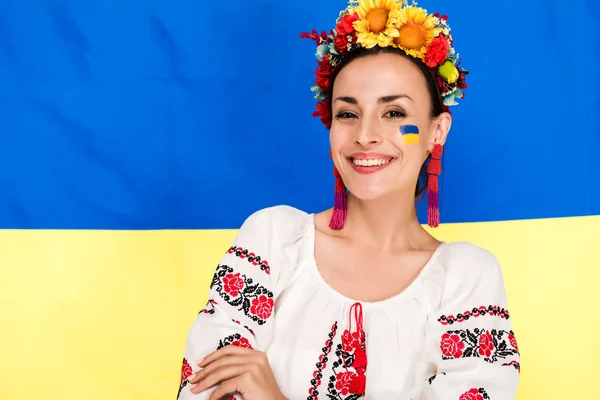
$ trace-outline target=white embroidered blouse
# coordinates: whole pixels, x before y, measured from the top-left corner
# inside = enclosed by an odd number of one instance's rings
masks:
[[[251,347],[265,352],[281,391],[288,399],[393,400],[513,400],[516,395],[520,369],[518,348],[509,318],[501,269],[494,256],[482,248],[464,242],[442,243],[414,282],[400,294],[379,302],[358,302],[342,295],[326,283],[319,273],[314,257],[314,216],[288,206],[277,206],[256,212],[245,221],[232,246],[218,265],[211,286],[208,304],[198,315],[189,333],[185,350],[178,400],[206,400],[214,388],[197,395],[191,394],[187,377],[198,371],[197,362],[208,354],[226,345]]]

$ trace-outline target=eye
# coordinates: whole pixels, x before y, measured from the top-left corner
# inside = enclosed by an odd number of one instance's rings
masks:
[[[341,112],[336,115],[336,119],[351,119],[356,118],[358,117],[354,114],[350,112]]]
[[[404,118],[407,116],[405,112],[404,111],[396,110],[392,110],[388,112],[384,115],[386,116],[393,119]]]

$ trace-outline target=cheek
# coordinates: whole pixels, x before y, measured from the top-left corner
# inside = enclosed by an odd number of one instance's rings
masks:
[[[329,137],[331,150],[334,152],[339,151],[345,146],[347,145],[349,140],[351,140],[352,136],[352,132],[350,131],[349,127],[345,126],[338,126],[340,125],[331,128]]]

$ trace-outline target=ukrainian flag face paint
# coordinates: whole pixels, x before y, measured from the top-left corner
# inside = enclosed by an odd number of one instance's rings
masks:
[[[417,144],[419,143],[419,128],[415,125],[401,125],[399,129],[403,139],[403,143],[406,145]]]

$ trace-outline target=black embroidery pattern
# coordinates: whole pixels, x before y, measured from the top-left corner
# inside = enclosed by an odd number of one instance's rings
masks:
[[[309,395],[306,400],[318,400],[319,393],[318,389],[321,384],[321,380],[323,376],[322,373],[326,367],[332,347],[334,338],[335,338],[337,331],[337,320],[332,327],[324,346],[322,349],[322,353],[319,357],[319,360],[316,364],[316,368],[313,374],[313,379],[310,380],[311,386],[309,389]]]
[[[451,315],[443,315],[438,318],[438,322],[439,322],[443,325],[451,325],[456,322],[458,323],[466,321],[473,317],[478,317],[487,315],[500,317],[500,318],[508,320],[510,317],[508,310],[494,305],[489,305],[488,307],[482,306],[478,308],[474,308],[470,311],[466,311],[455,316]]]
[[[177,399],[178,399],[181,393],[181,392],[188,383],[188,380],[184,380],[181,384],[178,391],[177,395]]]
[[[504,366],[510,366],[514,367],[520,374],[520,363],[514,360],[507,363],[501,364]]]
[[[439,374],[437,374],[435,375],[434,375],[429,378],[428,379],[428,383],[431,385],[435,379],[436,379]],[[446,375],[446,373],[445,372],[441,372],[443,373],[439,373],[442,375]]]
[[[198,314],[202,314],[203,313],[211,315],[215,313],[216,310],[215,309],[214,305],[218,303],[215,300],[211,299],[209,299],[204,309],[200,310]]]
[[[258,267],[267,274],[270,274],[270,267],[267,261],[262,259],[261,257],[252,252],[248,251],[248,250],[238,246],[231,246],[227,253],[232,254],[241,259],[245,259],[250,263]]]
[[[514,335],[513,331],[497,330],[494,329],[490,331],[476,328],[472,330],[458,330],[448,331],[442,335],[440,346],[442,357],[445,360],[466,357],[474,357],[483,358],[486,362],[494,363],[501,359],[519,355],[518,349],[514,347],[511,343],[516,343],[514,340]]]
[[[231,306],[244,313],[244,315],[259,325],[263,325],[272,314],[274,305],[273,296],[272,292],[252,279],[243,274],[234,272],[234,269],[226,265],[219,265],[213,277],[210,290],[214,290],[219,294],[221,298]]]
[[[218,346],[217,345],[217,350],[221,349],[228,345],[231,345],[234,341],[238,341],[242,338],[241,334],[237,333],[230,335],[220,340]]]

